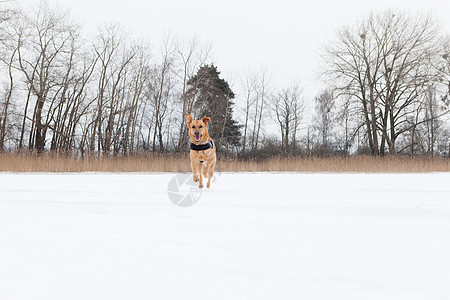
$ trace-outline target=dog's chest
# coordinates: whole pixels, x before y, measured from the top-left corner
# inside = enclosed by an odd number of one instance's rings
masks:
[[[197,160],[200,161],[206,161],[208,159],[208,155],[206,155],[205,151],[199,151],[199,153],[197,157]]]
[[[196,161],[199,162],[203,162],[208,161],[212,158],[213,152],[212,148],[207,150],[201,151],[191,151],[191,159]]]

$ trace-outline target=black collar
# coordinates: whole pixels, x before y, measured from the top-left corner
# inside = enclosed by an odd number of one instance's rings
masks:
[[[201,151],[206,150],[212,148],[213,148],[214,145],[212,140],[209,141],[209,142],[205,144],[197,145],[193,143],[190,143],[190,150]]]

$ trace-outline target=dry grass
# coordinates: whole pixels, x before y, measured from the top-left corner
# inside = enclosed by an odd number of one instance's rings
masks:
[[[383,157],[358,156],[352,157],[308,158],[294,158],[290,159],[282,158],[277,158],[258,163],[253,161],[243,162],[234,160],[225,162],[221,167],[221,171],[234,171],[234,170],[251,172],[264,171],[289,172],[309,172],[316,173],[323,172],[346,173],[412,173],[435,172],[449,172],[450,168],[449,159],[427,158],[393,157]]]
[[[181,172],[188,171],[188,157],[161,156],[133,157],[92,158],[79,158],[50,155],[33,155],[11,154],[2,154],[0,157],[0,172]]]
[[[265,172],[269,171],[276,172],[330,172],[371,173],[411,173],[434,172],[450,172],[449,159],[441,158],[432,158],[389,157],[379,158],[364,156],[344,158],[339,157],[325,158],[275,158],[260,162],[254,161],[243,161],[235,159],[222,159],[218,161],[216,171],[223,172]],[[190,172],[189,156],[173,156],[169,155],[159,156],[104,158],[100,159],[92,158],[80,159],[49,155],[0,154],[0,172]]]

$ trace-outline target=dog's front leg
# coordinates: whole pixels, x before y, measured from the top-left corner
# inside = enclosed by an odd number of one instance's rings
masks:
[[[202,188],[203,186],[202,173],[203,163],[199,163],[198,166],[198,170],[199,182],[200,180],[199,184],[199,188]]]
[[[194,182],[198,182],[199,181],[197,172],[196,161],[192,159],[191,160],[191,169],[192,167],[193,178]]]

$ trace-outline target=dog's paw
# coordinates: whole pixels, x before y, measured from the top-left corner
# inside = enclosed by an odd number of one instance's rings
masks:
[[[194,176],[193,179],[194,182],[198,182],[199,180],[198,176]]]
[[[207,188],[210,188],[210,182],[207,183]]]
[[[201,184],[199,184],[199,188],[203,188],[203,185]]]

